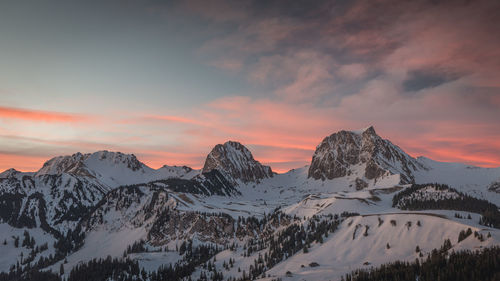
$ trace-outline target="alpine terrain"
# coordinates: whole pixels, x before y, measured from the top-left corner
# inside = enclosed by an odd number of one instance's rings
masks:
[[[0,280],[307,280],[397,280],[381,278],[387,274],[405,274],[412,280],[448,280],[451,272],[432,271],[433,265],[440,263],[438,268],[446,268],[446,264],[460,268],[467,274],[485,275],[483,280],[499,280],[500,230],[500,168],[481,168],[463,164],[438,162],[424,157],[414,158],[396,145],[378,135],[372,126],[363,130],[335,132],[319,143],[309,165],[280,174],[259,162],[243,144],[233,141],[217,144],[207,156],[202,170],[168,165],[154,170],[141,162],[132,154],[104,151],[87,154],[78,153],[49,159],[37,172],[21,172],[9,168],[0,175]]]

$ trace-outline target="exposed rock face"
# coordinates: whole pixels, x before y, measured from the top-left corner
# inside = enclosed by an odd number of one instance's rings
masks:
[[[223,174],[234,180],[240,180],[244,182],[257,182],[261,179],[272,177],[273,173],[269,166],[265,166],[255,160],[249,150],[239,142],[229,141],[225,143],[216,145],[208,155],[205,162],[202,172],[207,173],[213,170],[218,170]]]
[[[367,184],[364,180],[357,178],[356,178],[355,182],[356,186],[356,190],[361,190],[367,187],[368,187],[368,182]]]
[[[333,134],[327,137],[318,145],[314,154],[312,160],[309,170],[308,177],[324,180],[347,176],[355,173],[369,180],[379,178],[382,176],[392,174],[400,174],[401,179],[401,183],[414,183],[413,171],[425,168],[415,159],[407,154],[398,147],[387,140],[383,139],[377,135],[373,127],[360,131],[341,131]]]
[[[268,236],[281,227],[291,223],[290,218],[286,216],[276,216],[267,221],[264,226],[260,226],[253,220],[249,220],[243,223],[224,213],[204,213],[193,211],[179,210],[178,204],[193,204],[193,202],[179,203],[175,196],[171,196],[170,191],[161,186],[148,184],[141,186],[126,186],[115,189],[107,194],[104,199],[98,203],[96,207],[82,222],[82,230],[86,232],[105,229],[113,231],[117,231],[143,228],[147,233],[147,241],[156,246],[164,245],[169,242],[176,239],[182,240],[190,239],[194,236],[201,241],[223,244],[236,237],[241,240],[247,237]]]
[[[499,193],[500,193],[500,182],[492,182],[489,187],[488,190],[493,191]]]
[[[87,212],[109,191],[108,187],[102,184],[94,178],[63,173],[58,175],[44,174],[35,176],[29,173],[19,173],[12,174],[7,178],[0,178],[0,208],[0,221],[7,223],[15,227],[25,227],[29,228],[40,227],[46,231],[51,233],[58,232],[63,235],[69,229],[75,226],[82,216]]]

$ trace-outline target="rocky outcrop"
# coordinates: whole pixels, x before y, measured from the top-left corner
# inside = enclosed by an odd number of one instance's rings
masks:
[[[97,205],[91,213],[82,220],[81,231],[86,232],[109,230],[110,232],[135,229],[144,229],[146,234],[145,240],[155,246],[163,246],[174,240],[187,240],[196,237],[199,241],[221,244],[226,244],[236,237],[241,241],[246,238],[268,237],[281,227],[291,224],[291,217],[277,213],[268,216],[266,220],[263,220],[263,224],[258,224],[258,219],[254,218],[246,220],[242,218],[237,219],[227,214],[219,212],[209,213],[179,209],[179,205],[192,204],[189,200],[182,202],[167,189],[159,185],[146,184],[148,185],[126,186],[115,189],[107,194]],[[211,172],[219,172],[215,170]]]
[[[11,175],[9,178],[0,178],[0,202],[4,202],[0,208],[0,222],[4,222],[16,227],[25,227],[29,228],[40,227],[48,232],[56,232],[63,234],[77,223],[83,215],[87,212],[109,191],[107,186],[103,185],[93,178],[78,176],[64,173],[57,175],[48,174],[35,176],[28,173],[17,173],[16,176]]]
[[[208,155],[205,162],[202,172],[207,173],[213,170],[218,170],[230,180],[240,180],[245,183],[250,182],[257,182],[261,179],[272,177],[273,173],[270,167],[263,165],[254,159],[250,151],[244,146],[240,142],[229,141],[225,143],[216,145]]]
[[[488,190],[493,191],[499,193],[500,193],[500,182],[492,182],[488,188]]]
[[[376,179],[386,175],[395,174],[400,174],[401,183],[414,183],[414,177],[413,172],[424,167],[415,159],[407,154],[397,146],[377,135],[373,127],[368,128],[360,131],[340,131],[327,137],[318,145],[314,154],[312,160],[309,170],[308,177],[316,179],[331,179],[356,174],[369,180]]]

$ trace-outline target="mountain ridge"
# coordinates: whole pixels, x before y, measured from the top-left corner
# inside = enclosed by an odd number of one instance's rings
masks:
[[[179,172],[183,170],[187,173],[194,171],[205,172],[217,167],[217,164],[206,163],[214,151],[220,150],[221,147],[229,147],[233,144],[238,146],[240,145],[246,150],[243,154],[250,153],[251,159],[259,163],[265,169],[264,174],[268,175],[272,174],[276,174],[270,166],[262,165],[259,161],[255,160],[251,154],[250,150],[239,142],[230,140],[222,144],[215,145],[205,159],[204,165],[200,170],[194,169],[188,166],[164,165],[158,169],[154,169],[142,162],[133,154],[128,154],[117,151],[100,150],[90,153],[86,153],[76,152],[71,155],[62,155],[53,157],[46,161],[39,170],[32,172],[19,171],[14,168],[9,168],[0,173],[0,177],[7,177],[10,173],[37,174],[56,174],[62,172],[76,174],[80,172],[86,173],[80,169],[87,168],[82,166],[84,161],[92,157],[100,156],[107,160],[107,156],[113,156],[112,159],[123,159],[132,171],[159,171],[163,170],[178,174],[173,176],[180,176],[183,174]],[[482,167],[456,162],[445,162],[439,161],[423,156],[414,157],[405,152],[403,149],[386,139],[384,139],[377,135],[373,126],[370,126],[365,128],[357,130],[339,130],[324,138],[316,147],[315,153],[322,144],[328,139],[335,135],[349,134],[361,136],[365,135],[374,136],[383,141],[387,141],[394,149],[405,156],[405,158],[411,159],[412,164],[421,168],[426,169],[426,162],[431,162],[447,164],[452,164],[468,166],[472,168],[484,168]],[[494,167],[486,169],[496,169],[500,167]],[[312,166],[312,161],[307,165]],[[270,173],[266,170],[270,168]],[[298,167],[292,169],[303,168]]]
[[[414,183],[415,179],[413,173],[421,169],[426,169],[426,167],[391,142],[377,135],[373,126],[371,126],[365,129],[357,131],[348,131],[342,130],[325,137],[322,142],[318,145],[312,159],[308,176],[315,179],[332,179],[356,173],[360,181],[373,180],[392,174],[400,174],[402,184]],[[351,169],[357,165],[362,165],[357,169]]]

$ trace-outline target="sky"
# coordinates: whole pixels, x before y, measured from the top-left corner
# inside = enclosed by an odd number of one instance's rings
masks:
[[[158,168],[164,165],[185,165],[200,169],[212,147],[228,140],[240,141],[250,149],[256,159],[280,172],[308,164],[316,147],[324,137],[340,130],[354,130],[373,125],[379,135],[391,141],[413,156],[424,156],[440,161],[459,162],[486,167],[500,167],[500,20],[500,1],[406,1],[396,0],[264,1],[198,0],[176,1],[146,0],[89,0],[85,1],[5,0],[0,2],[0,170],[13,168],[24,171],[36,171],[52,156],[106,150],[133,153],[150,167]]]

